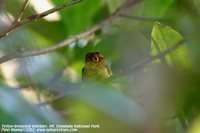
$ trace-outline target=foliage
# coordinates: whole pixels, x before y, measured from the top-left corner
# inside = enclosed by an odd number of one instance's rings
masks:
[[[46,54],[20,58],[10,60],[1,64],[0,69],[1,74],[0,79],[0,124],[86,124],[99,124],[101,128],[95,129],[78,129],[80,133],[99,132],[99,133],[106,132],[162,132],[179,133],[184,132],[195,133],[199,132],[199,114],[200,74],[199,68],[200,60],[199,43],[200,41],[199,34],[200,13],[198,8],[200,4],[197,0],[190,1],[184,0],[146,0],[138,3],[131,7],[127,7],[119,16],[115,18],[108,24],[95,32],[72,43],[67,46],[55,51]],[[41,19],[15,29],[12,33],[5,37],[0,38],[0,53],[1,57],[14,51],[22,48],[28,51],[36,50],[50,47],[62,41],[90,28],[109,17],[117,8],[123,4],[125,0],[84,0],[82,2],[58,11],[60,19],[56,21],[50,21],[45,19]],[[84,64],[85,54],[90,51],[98,51],[103,54],[107,61],[111,66],[113,73],[113,77],[109,83],[100,83],[84,84],[81,80],[81,71]],[[9,1],[3,0],[0,6],[0,33],[6,28],[17,14],[24,1],[20,0],[15,0]],[[30,2],[24,13],[23,19],[37,12],[35,7]],[[48,0],[54,6],[61,5],[71,0]],[[177,45],[180,40],[184,41]],[[120,92],[115,90],[120,88]],[[172,49],[174,45],[178,46]]]

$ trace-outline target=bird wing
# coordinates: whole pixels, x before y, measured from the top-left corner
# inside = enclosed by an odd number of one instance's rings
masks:
[[[109,66],[108,65],[107,63],[106,66],[108,72],[110,76],[112,76],[112,72]]]

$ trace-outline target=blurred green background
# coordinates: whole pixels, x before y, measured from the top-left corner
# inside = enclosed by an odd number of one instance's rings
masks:
[[[144,0],[125,10],[122,14],[100,30],[65,47],[47,54],[10,60],[0,65],[0,124],[48,124],[95,124],[100,125],[100,128],[78,129],[79,133],[101,133],[105,132],[114,133],[122,132],[129,133],[136,132],[161,133],[200,133],[200,71],[199,67],[200,63],[200,7],[200,0]],[[0,38],[0,57],[21,48],[30,51],[50,47],[62,41],[90,28],[105,19],[121,5],[126,0],[82,0],[84,1],[73,6],[59,11],[42,19],[18,28],[7,37]],[[84,65],[85,54],[90,51],[98,51],[103,54],[107,61],[110,65],[113,72],[113,85],[107,84],[94,84],[87,86],[83,85],[81,78],[81,71]],[[0,31],[2,31],[11,24],[24,1],[22,0],[0,0]],[[62,5],[70,0],[30,0],[29,4],[23,15],[23,19],[30,15],[40,13],[61,4]],[[161,53],[177,44],[182,38],[185,41],[179,46],[158,59],[155,56]],[[154,58],[144,63],[141,62],[152,57]],[[116,87],[120,88],[120,92],[115,90]]]

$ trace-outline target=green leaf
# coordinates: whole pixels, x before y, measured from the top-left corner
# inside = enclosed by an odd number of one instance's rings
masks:
[[[104,112],[110,116],[124,123],[138,125],[143,124],[146,118],[143,110],[136,102],[125,96],[115,91],[111,88],[107,86],[94,84],[96,85],[91,85],[87,86],[88,89],[81,91],[80,92],[77,96],[76,94],[75,97],[96,108]]]
[[[198,0],[192,0],[195,2],[193,2],[195,7],[199,14],[200,14],[200,1]]]
[[[103,2],[107,4],[110,11],[110,12],[114,12],[112,11],[116,10],[116,8],[117,8],[125,1],[123,0],[103,0]]]
[[[155,17],[160,18],[158,17],[163,17],[163,16],[166,12],[169,7],[173,4],[174,0],[146,0],[142,2],[141,3],[138,7],[139,8],[134,8],[136,9],[135,11],[137,14],[138,15],[145,17]]]
[[[190,127],[189,132],[187,133],[199,133],[200,131],[200,117],[199,115],[196,119],[195,117],[195,120]]]
[[[178,33],[178,32],[167,26],[163,25],[158,22],[156,22],[153,27],[152,33],[151,35],[152,39],[151,48],[151,55],[155,55],[168,49],[174,45],[178,42],[184,38]],[[183,43],[173,51],[169,53],[164,57],[164,61],[166,61],[166,63],[172,66],[180,68],[190,68],[191,66],[191,61],[188,53],[187,48],[185,43]],[[158,59],[154,61],[157,62],[161,62],[161,59]]]

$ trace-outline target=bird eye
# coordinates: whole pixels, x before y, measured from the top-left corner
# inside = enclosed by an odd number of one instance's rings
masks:
[[[98,61],[98,57],[93,57],[93,61],[97,62]]]

